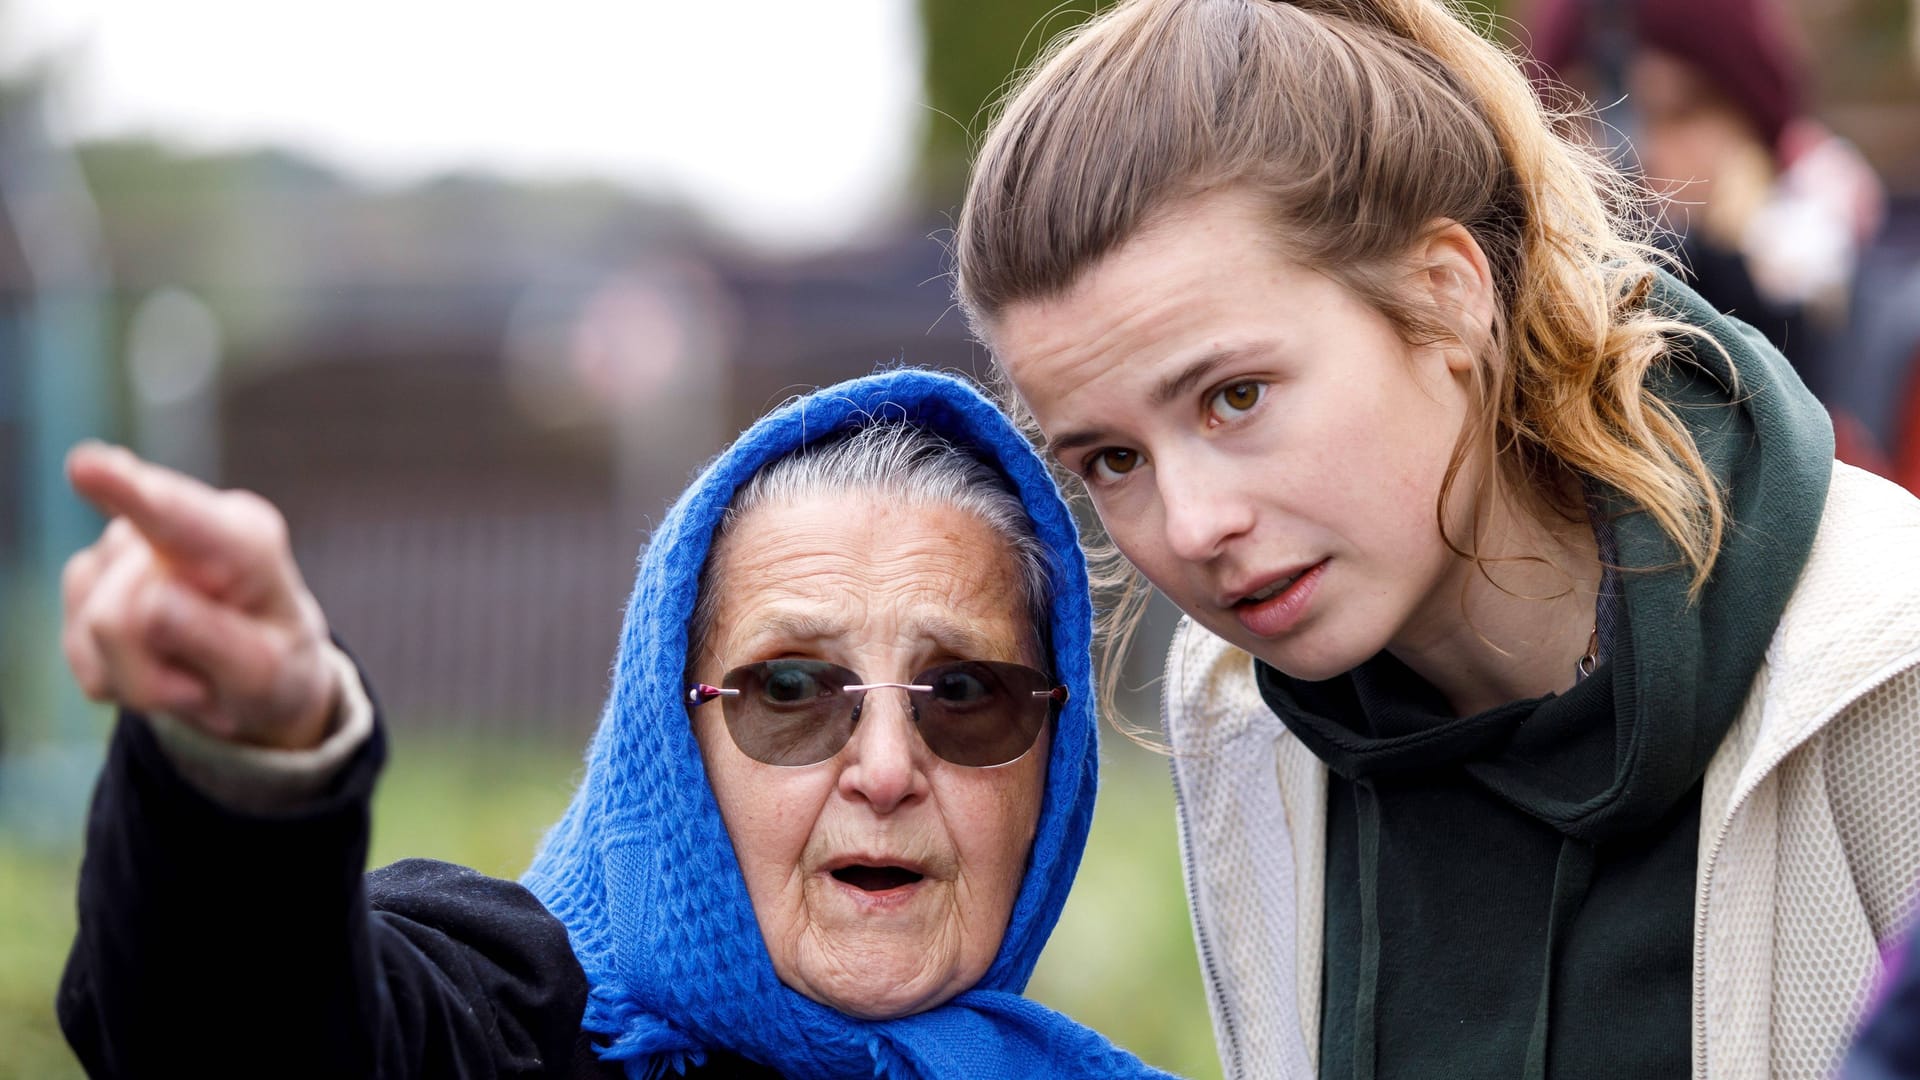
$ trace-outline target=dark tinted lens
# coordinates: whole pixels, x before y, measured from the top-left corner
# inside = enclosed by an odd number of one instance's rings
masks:
[[[810,660],[775,660],[741,667],[728,672],[722,685],[742,692],[721,699],[730,734],[741,752],[765,764],[788,766],[808,765],[829,759],[847,743],[852,727],[852,703],[841,689],[858,681],[853,673],[836,665]]]
[[[1000,662],[972,661],[941,666],[918,675],[914,681],[933,688],[916,702],[920,734],[939,757],[956,764],[979,767],[1005,764],[1018,758],[1031,747],[1048,716],[1051,702],[1046,695],[1052,685],[1042,673],[1020,665]]]

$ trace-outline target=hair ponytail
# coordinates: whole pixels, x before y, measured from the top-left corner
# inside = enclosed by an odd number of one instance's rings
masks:
[[[1554,465],[1600,480],[1627,494],[1673,540],[1692,571],[1696,594],[1710,575],[1726,525],[1722,496],[1685,427],[1665,404],[1642,389],[1649,369],[1667,355],[1676,334],[1719,347],[1698,330],[1644,309],[1654,264],[1666,260],[1643,240],[1651,231],[1650,195],[1633,179],[1621,174],[1569,130],[1577,114],[1549,112],[1515,58],[1476,32],[1451,10],[1432,0],[1306,0],[1298,6],[1377,25],[1430,51],[1477,98],[1516,179],[1524,214],[1519,263],[1528,281],[1506,294],[1504,358],[1511,370],[1483,422],[1488,446],[1502,452],[1509,477],[1526,480],[1535,492]]]

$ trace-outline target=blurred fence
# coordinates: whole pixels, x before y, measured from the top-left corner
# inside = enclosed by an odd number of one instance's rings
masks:
[[[489,492],[493,506],[446,497],[424,500],[370,491],[344,497],[304,497],[288,508],[297,528],[295,554],[338,634],[367,662],[387,714],[401,723],[479,731],[584,733],[596,720],[628,590],[635,547],[605,499],[568,498],[545,492]]]
[[[670,280],[646,284],[624,267],[605,267],[559,293],[533,273],[517,283],[388,282],[372,304],[361,287],[322,287],[303,299],[305,326],[258,349],[232,345],[212,410],[218,483],[260,491],[288,514],[298,561],[338,635],[361,660],[390,719],[399,726],[584,737],[598,716],[639,549],[692,470],[759,414],[796,391],[900,362],[972,370],[976,355],[949,303],[938,246],[912,231],[864,252],[777,263],[709,255],[677,257]],[[671,311],[654,302],[655,288],[670,293]]]

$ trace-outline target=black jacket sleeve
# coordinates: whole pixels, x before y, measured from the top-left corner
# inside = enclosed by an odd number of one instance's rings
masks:
[[[294,813],[261,817],[236,813],[206,798],[177,774],[142,718],[120,717],[93,801],[79,886],[79,928],[58,993],[57,1012],[68,1040],[92,1077],[506,1077],[567,1076],[574,1070],[587,987],[561,925],[521,886],[447,864],[413,859],[366,875],[370,798],[386,749],[379,730],[349,761],[328,793]]]

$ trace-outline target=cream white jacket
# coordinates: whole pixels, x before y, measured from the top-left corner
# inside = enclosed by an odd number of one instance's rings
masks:
[[[1888,482],[1839,464],[1809,560],[1737,718],[1705,774],[1697,871],[1693,972],[1693,1077],[1708,1080],[1824,1080],[1836,1069],[1879,970],[1879,947],[1908,928],[1920,879],[1920,501]],[[1182,849],[1197,946],[1224,1072],[1229,1079],[1315,1077],[1320,1007],[1327,774],[1320,762],[1283,727],[1257,692],[1249,656],[1184,620],[1173,638],[1164,690]]]

